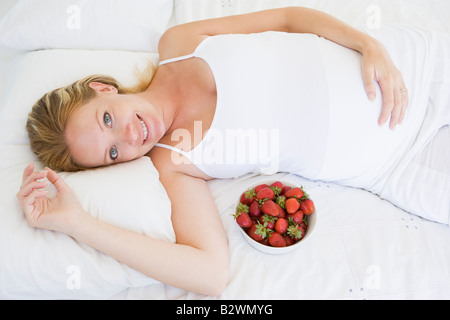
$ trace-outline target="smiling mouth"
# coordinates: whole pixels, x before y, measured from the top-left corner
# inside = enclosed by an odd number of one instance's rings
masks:
[[[144,144],[147,140],[148,136],[148,129],[144,121],[137,115],[138,118],[143,129],[143,142]]]

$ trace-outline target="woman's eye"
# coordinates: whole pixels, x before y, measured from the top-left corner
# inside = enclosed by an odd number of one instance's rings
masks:
[[[112,120],[110,114],[105,112],[104,117],[104,123],[109,127],[111,127],[112,123]]]
[[[118,152],[116,148],[114,147],[112,147],[110,151],[110,157],[112,160],[116,160],[118,156]]]

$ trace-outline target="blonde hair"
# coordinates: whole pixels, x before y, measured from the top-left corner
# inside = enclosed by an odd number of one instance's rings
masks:
[[[84,170],[88,168],[79,165],[73,160],[65,138],[65,129],[68,121],[73,113],[96,96],[96,91],[88,86],[92,82],[98,82],[113,86],[117,89],[119,94],[131,94],[143,92],[147,89],[151,82],[156,70],[151,62],[143,72],[138,72],[139,83],[135,86],[131,88],[125,88],[121,86],[117,80],[112,77],[104,75],[94,75],[86,77],[71,84],[65,87],[56,89],[46,94],[34,104],[31,111],[28,116],[26,127],[28,134],[31,148],[38,158],[47,166],[58,171],[68,171],[70,172]]]

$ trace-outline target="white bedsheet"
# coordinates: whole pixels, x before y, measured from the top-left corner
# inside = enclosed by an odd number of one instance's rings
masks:
[[[450,254],[448,247],[450,240],[450,231],[448,227],[416,217],[402,211],[376,196],[365,191],[340,186],[319,181],[309,181],[294,175],[280,173],[272,177],[248,175],[235,180],[211,181],[210,185],[229,239],[231,264],[229,284],[219,299],[438,299],[450,299]],[[245,242],[231,215],[237,198],[249,185],[261,182],[269,179],[279,179],[304,186],[316,203],[318,221],[311,237],[300,248],[286,255],[274,256],[261,253]],[[131,288],[114,297],[118,299],[203,299],[207,297],[159,284],[142,288]]]
[[[365,191],[317,181],[311,181],[289,174],[276,174],[271,180],[280,179],[304,186],[316,203],[318,222],[311,238],[295,251],[284,256],[272,256],[263,254],[250,247],[244,240],[231,215],[237,198],[247,186],[269,178],[264,176],[248,175],[235,180],[217,180],[209,183],[228,236],[231,260],[229,284],[219,299],[450,299],[450,230],[448,226],[435,223],[410,215],[377,196]],[[302,4],[327,11],[355,26],[376,27],[378,23],[391,22],[418,26],[450,33],[450,2],[443,0],[355,0],[287,1],[265,0],[248,1],[242,0],[175,0],[175,21],[179,23],[210,17],[250,11],[289,4]],[[110,297],[114,299],[206,299],[210,298],[168,286],[160,282],[143,287],[130,288]],[[1,66],[13,53],[0,49],[0,94],[7,76]]]

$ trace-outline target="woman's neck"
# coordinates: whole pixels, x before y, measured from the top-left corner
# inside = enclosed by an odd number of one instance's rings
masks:
[[[179,95],[177,93],[177,81],[173,81],[166,75],[162,75],[158,68],[150,85],[147,90],[138,94],[151,104],[162,118],[165,126],[165,132],[170,131],[172,126],[180,111]]]

